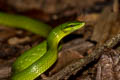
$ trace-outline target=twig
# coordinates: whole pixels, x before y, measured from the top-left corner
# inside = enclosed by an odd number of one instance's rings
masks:
[[[85,66],[95,60],[99,58],[106,47],[107,48],[113,48],[120,40],[120,34],[117,35],[111,39],[107,41],[104,45],[97,48],[90,54],[82,59],[77,60],[73,62],[67,66],[57,73],[51,77],[47,78],[47,80],[60,80],[67,79],[73,74],[80,70]]]

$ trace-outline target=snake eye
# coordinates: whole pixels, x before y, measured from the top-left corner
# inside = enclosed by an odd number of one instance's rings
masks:
[[[70,25],[70,27],[74,27],[76,25]]]
[[[80,25],[80,21],[79,23],[67,23],[61,26],[61,29],[65,31],[72,31],[76,29],[76,27]]]
[[[64,28],[67,28],[74,27],[76,25],[69,25]]]

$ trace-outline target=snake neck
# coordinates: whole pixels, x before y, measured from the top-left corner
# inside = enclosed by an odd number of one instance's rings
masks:
[[[58,45],[60,41],[65,35],[65,34],[60,28],[56,28],[56,29],[52,31],[49,35],[47,39],[47,42],[48,46],[47,44],[48,50],[49,48],[56,49],[57,49]]]

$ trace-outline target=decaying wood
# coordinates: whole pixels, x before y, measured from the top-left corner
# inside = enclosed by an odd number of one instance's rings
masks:
[[[15,60],[15,58],[8,60],[4,60],[0,59],[0,63],[2,63],[0,66],[0,80],[9,80],[9,76],[10,77],[12,72],[11,71],[11,66],[12,64]]]
[[[0,79],[9,77],[11,74],[11,67],[9,66],[3,66],[5,67],[0,67]]]
[[[93,34],[91,38],[92,40],[96,41],[100,44],[102,44],[107,40],[111,38],[120,32],[120,26],[119,28],[120,22],[119,11],[119,7],[118,0],[114,0],[114,3],[113,8],[109,7],[106,7],[103,11],[101,15],[97,21],[94,29]]]
[[[112,49],[108,49],[104,50],[104,53],[100,58],[99,62],[97,64],[97,69],[96,80],[119,80],[120,78],[120,70],[119,72],[120,68],[120,63],[119,65],[120,59],[119,60],[120,55],[120,51]]]
[[[119,24],[120,24],[118,20],[118,15],[114,14],[116,13],[111,12],[111,9],[107,7],[104,11],[100,17],[100,18],[97,22],[94,29],[93,34],[91,39],[95,41],[99,42],[99,44],[102,44],[107,40],[120,32],[120,29]]]
[[[105,43],[104,45],[97,48],[90,54],[87,56],[83,58],[85,59],[80,59],[73,62],[63,69],[51,77],[50,77],[46,80],[59,80],[68,79],[71,75],[76,73],[76,72],[80,70],[85,66],[95,60],[99,58],[104,50],[104,49],[109,48],[113,48],[120,40],[120,34],[117,35]]]

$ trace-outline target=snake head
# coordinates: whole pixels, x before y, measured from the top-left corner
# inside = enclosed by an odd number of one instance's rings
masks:
[[[79,22],[75,21],[77,22],[68,22],[64,24],[61,25],[61,29],[64,33],[68,33],[68,34],[83,27],[85,24],[85,22]]]
[[[51,31],[47,39],[47,44],[48,42],[49,47],[54,46],[52,47],[53,49],[56,45],[57,44],[58,44],[62,38],[75,31],[83,27],[85,24],[84,22],[67,22],[65,23],[60,25]]]

